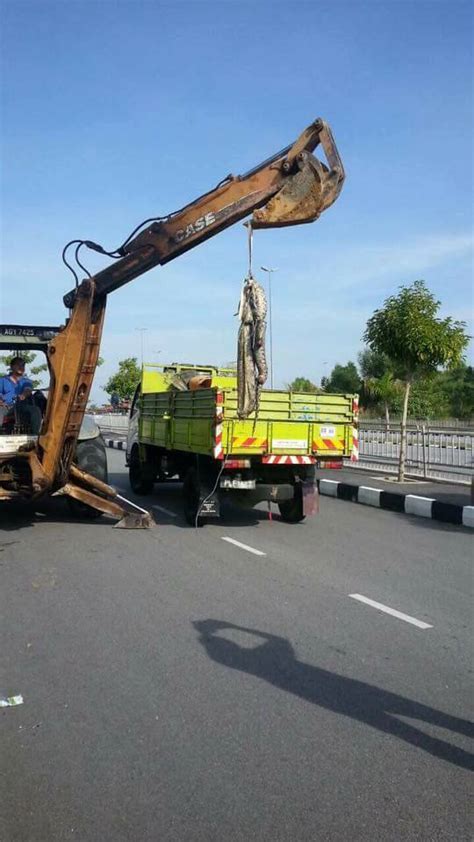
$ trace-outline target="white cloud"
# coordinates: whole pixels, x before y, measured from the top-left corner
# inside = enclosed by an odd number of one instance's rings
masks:
[[[440,236],[430,235],[402,242],[342,246],[336,252],[332,249],[319,253],[311,270],[297,271],[296,275],[300,286],[310,282],[315,294],[320,298],[321,294],[330,290],[336,291],[351,290],[364,293],[364,298],[373,292],[378,293],[380,287],[384,288],[389,279],[394,285],[404,283],[409,283],[428,271],[446,262],[468,257],[472,252],[474,241],[473,234],[457,234]],[[311,260],[308,254],[306,264]]]

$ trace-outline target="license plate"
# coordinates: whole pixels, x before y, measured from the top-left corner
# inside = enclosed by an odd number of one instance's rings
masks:
[[[0,435],[0,454],[16,454],[21,446],[37,440],[36,436],[22,435],[4,436]]]
[[[287,450],[291,449],[306,450],[307,448],[307,439],[272,439],[272,451],[276,450]]]
[[[255,489],[256,485],[256,481],[253,479],[248,480],[234,479],[226,477],[222,478],[219,487],[226,489]]]

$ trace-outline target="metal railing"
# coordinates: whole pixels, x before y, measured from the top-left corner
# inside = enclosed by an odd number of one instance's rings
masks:
[[[94,420],[105,438],[116,438],[122,440],[126,439],[128,431],[129,415],[109,414],[104,415],[95,415]]]
[[[474,473],[474,431],[467,429],[451,429],[423,425],[410,424],[407,431],[407,447],[406,474],[427,479],[446,479],[454,482],[469,483]],[[367,425],[364,421],[359,427],[359,466],[396,472],[399,457],[401,432],[399,424],[391,424],[387,427]],[[115,435],[122,438],[127,435],[129,417],[109,414],[94,417],[104,435]]]
[[[424,424],[420,425],[410,425],[407,431],[406,473],[429,479],[447,479],[460,482],[469,482],[474,472],[474,430],[458,429],[436,428]],[[399,458],[401,433],[399,425],[392,424],[386,429],[361,424],[359,428],[359,448],[361,468],[366,461],[373,468],[377,463],[395,469]]]
[[[425,418],[408,418],[407,428],[417,429],[424,425],[431,429],[447,429],[468,432],[474,432],[474,419],[439,418],[433,418],[429,419]],[[385,428],[386,423],[385,418],[379,417],[367,417],[365,414],[361,419],[361,426],[372,429],[375,428],[380,429]],[[399,429],[401,421],[401,417],[391,413],[389,427]]]

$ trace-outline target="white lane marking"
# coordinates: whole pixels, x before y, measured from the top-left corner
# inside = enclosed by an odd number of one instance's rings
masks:
[[[148,514],[147,510],[139,506],[127,498],[121,495],[117,492],[116,494],[117,498],[118,499],[128,504],[134,508],[145,514]]]
[[[222,537],[221,539],[238,547],[258,556],[266,556],[266,553],[249,546],[234,539],[229,537]]]
[[[411,616],[361,595],[359,594],[349,594],[349,597],[359,601],[397,618],[416,626],[417,627],[423,629],[433,628],[433,626],[425,622],[419,620]]]
[[[152,509],[156,509],[174,518],[179,517],[176,513],[164,507],[155,504],[151,506]],[[133,503],[131,504],[139,508],[142,512],[146,512],[148,510],[142,509],[137,504]],[[115,487],[121,490],[126,490],[118,485]],[[128,503],[132,501],[127,500]],[[121,499],[127,499],[126,497]],[[121,495],[116,495],[119,496]]]
[[[176,518],[178,515],[174,512],[164,507],[155,504],[150,507],[153,509],[155,509],[171,517]]]
[[[20,705],[24,703],[23,697],[20,693],[19,695],[12,696],[0,699],[0,707],[7,707]]]

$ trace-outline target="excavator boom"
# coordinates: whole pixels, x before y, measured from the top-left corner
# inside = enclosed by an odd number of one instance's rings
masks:
[[[252,227],[257,228],[270,228],[314,222],[326,208],[335,201],[342,188],[344,177],[344,170],[329,127],[319,118],[307,128],[294,143],[241,176],[230,176],[214,189],[163,220],[155,222],[126,244],[122,259],[93,276],[96,296],[107,294],[129,282],[155,266],[165,264],[245,217],[253,212]],[[325,166],[312,153],[320,143],[330,166]],[[63,297],[66,307],[73,307],[77,290],[72,290]]]

